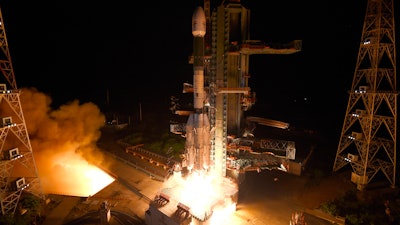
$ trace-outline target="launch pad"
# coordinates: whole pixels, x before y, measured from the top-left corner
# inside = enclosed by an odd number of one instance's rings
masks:
[[[178,225],[193,224],[223,224],[218,219],[226,220],[226,214],[232,213],[236,210],[236,206],[238,198],[238,189],[235,182],[227,178],[222,178],[208,174],[191,173],[184,177],[177,170],[170,179],[163,183],[163,187],[150,204],[148,209],[145,214],[146,224],[174,224]]]

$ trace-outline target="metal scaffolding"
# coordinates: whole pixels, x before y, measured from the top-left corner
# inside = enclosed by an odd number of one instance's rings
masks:
[[[1,168],[0,177],[0,197],[1,211],[2,215],[9,214],[13,215],[16,211],[22,192],[27,191],[43,199],[45,198],[41,187],[29,137],[25,122],[20,100],[20,92],[17,87],[13,69],[2,15],[0,10],[0,45],[3,56],[0,60],[0,70],[4,76],[8,85],[4,83],[0,85],[0,164]]]
[[[391,187],[395,187],[396,166],[397,108],[396,67],[395,28],[393,0],[368,0],[362,34],[354,75],[339,143],[333,168],[334,172],[349,164],[352,168],[351,181],[357,184],[357,189],[362,190],[369,184],[378,172],[382,171],[389,182]]]

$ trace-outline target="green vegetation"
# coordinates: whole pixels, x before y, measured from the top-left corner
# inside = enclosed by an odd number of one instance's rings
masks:
[[[400,204],[395,200],[400,198],[399,194],[391,194],[379,196],[372,196],[366,193],[355,191],[349,191],[343,196],[322,204],[321,210],[332,215],[344,217],[346,220],[346,225],[392,225],[399,224],[400,220]]]
[[[23,225],[38,224],[41,220],[42,219],[41,215],[42,207],[43,203],[41,199],[29,193],[23,193],[18,204],[18,208],[14,215],[10,214],[2,215],[0,217],[0,224],[15,225]]]
[[[183,153],[184,149],[185,142],[185,138],[179,135],[171,133],[169,130],[169,123],[168,119],[162,118],[155,114],[153,115],[147,115],[145,119],[141,122],[131,127],[121,130],[118,136],[123,137],[120,139],[124,142],[134,146],[135,145],[144,144],[145,149],[156,153],[165,156],[172,157],[178,160],[179,159],[179,155]]]
[[[121,140],[124,142],[133,145],[144,144],[145,149],[156,153],[161,155],[179,157],[179,155],[183,153],[185,143],[185,139],[178,135],[170,133],[169,131],[161,131],[161,129],[156,132],[152,132],[152,135],[147,136],[140,133],[133,132],[132,134],[128,135]]]

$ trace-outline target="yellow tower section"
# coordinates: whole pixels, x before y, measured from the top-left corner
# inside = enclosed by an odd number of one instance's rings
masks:
[[[0,58],[0,70],[8,83],[0,83],[0,164],[1,168],[0,175],[0,203],[2,215],[9,214],[13,215],[15,213],[22,193],[26,191],[31,193],[43,199],[44,198],[37,171],[30,141],[26,126],[20,99],[20,92],[17,87],[8,46],[3,18],[0,9],[0,43],[2,58]]]
[[[398,92],[396,86],[396,63],[395,32],[394,9],[393,0],[368,0],[362,34],[354,75],[339,143],[333,168],[334,172],[349,164],[352,168],[351,181],[357,185],[357,189],[362,190],[370,183],[380,170],[387,179],[391,187],[395,187],[396,167],[397,116],[397,100]]]

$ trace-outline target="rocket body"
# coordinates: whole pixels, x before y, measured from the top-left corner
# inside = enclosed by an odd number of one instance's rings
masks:
[[[197,7],[193,13],[192,22],[193,46],[193,58],[194,56],[193,67],[194,73],[193,80],[194,102],[194,108],[195,112],[200,110],[203,111],[205,97],[204,88],[204,38],[206,31],[206,20],[204,11],[201,7]]]
[[[210,154],[211,144],[210,125],[207,113],[204,110],[204,104],[206,96],[204,89],[204,38],[206,31],[206,20],[203,8],[197,7],[193,13],[192,22],[193,46],[193,55],[194,59],[193,64],[193,97],[194,109],[188,119],[186,126],[186,140],[185,147],[187,168],[190,170],[207,170],[210,166]]]
[[[198,170],[208,170],[210,166],[210,149],[211,145],[210,142],[211,138],[210,133],[210,126],[208,117],[206,113],[192,113],[189,117],[186,126],[186,141],[185,145],[186,155],[186,161],[187,167],[189,171]]]

